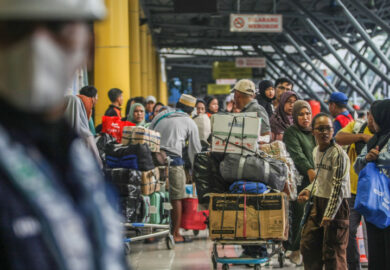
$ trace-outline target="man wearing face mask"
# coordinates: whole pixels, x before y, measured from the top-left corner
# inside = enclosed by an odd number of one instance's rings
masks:
[[[96,161],[81,139],[63,118],[64,94],[76,70],[85,62],[89,47],[90,31],[86,22],[103,18],[105,13],[105,8],[102,0],[1,0],[0,5],[0,188],[0,269],[48,270],[53,269],[77,270],[112,269],[126,269],[118,214],[114,210],[106,195],[103,180]]]

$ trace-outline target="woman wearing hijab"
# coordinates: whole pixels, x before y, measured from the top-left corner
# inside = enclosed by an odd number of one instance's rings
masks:
[[[96,135],[96,132],[94,127],[92,123],[92,126],[91,124],[92,108],[93,110],[94,103],[93,98],[83,95],[79,94],[81,95],[77,95],[77,96],[82,102],[86,111],[90,132],[91,130],[92,135]],[[93,120],[92,122],[93,123]]]
[[[357,174],[365,167],[368,162],[375,162],[378,168],[390,168],[390,162],[390,99],[377,101],[372,104],[368,117],[372,118],[375,130],[375,134],[363,149],[356,161],[354,167]],[[390,269],[390,226],[384,229],[380,229],[369,222],[366,222],[368,243],[369,266],[369,270]]]
[[[145,120],[145,110],[144,106],[140,103],[135,103],[130,107],[130,111],[127,120],[135,124],[137,125],[135,126],[147,127],[148,125]]]
[[[283,138],[286,148],[292,159],[296,168],[303,177],[302,183],[300,183],[297,187],[298,194],[307,186],[312,182],[315,176],[315,168],[313,158],[313,151],[316,144],[315,139],[312,133],[311,124],[312,116],[311,107],[307,101],[299,100],[294,103],[292,114],[294,124],[286,129]],[[285,247],[293,252],[291,253],[289,259],[294,263],[298,265],[301,263],[301,257],[299,249],[300,247],[299,225],[303,215],[304,209],[304,205],[299,203],[296,201],[290,201],[290,209],[292,212],[291,237],[288,237],[292,240]]]
[[[293,124],[293,118],[292,113],[294,104],[297,99],[296,93],[292,91],[288,91],[283,93],[280,99],[280,103],[275,112],[270,118],[271,134],[271,141],[279,140],[283,140],[283,136],[284,132],[287,128]]]
[[[270,118],[273,114],[273,107],[272,103],[275,98],[275,90],[272,81],[268,80],[264,80],[259,83],[259,92],[256,98],[259,104],[264,107],[267,112],[267,113]]]
[[[92,152],[101,168],[103,168],[103,164],[100,157],[94,138],[89,128],[88,116],[87,113],[86,108],[83,104],[82,99],[76,96],[71,95],[65,97],[65,107],[64,116],[70,125],[79,135],[83,139],[87,146]],[[92,112],[92,106],[91,108],[91,114]]]

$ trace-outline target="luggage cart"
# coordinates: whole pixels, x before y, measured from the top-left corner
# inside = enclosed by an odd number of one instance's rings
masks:
[[[138,223],[124,223],[123,225],[126,229],[135,230],[137,235],[133,237],[126,238],[124,239],[126,254],[129,254],[131,250],[130,243],[156,237],[165,237],[166,245],[167,249],[173,249],[175,245],[174,239],[170,232],[170,224],[158,224]],[[146,234],[141,234],[146,230],[144,229],[148,229],[152,233]]]
[[[213,265],[213,269],[217,269],[217,265],[218,263],[222,264],[222,270],[229,270],[229,264],[238,265],[254,265],[253,269],[257,270],[261,270],[261,264],[268,264],[273,256],[276,255],[278,256],[279,267],[283,268],[285,260],[285,256],[281,241],[276,241],[268,240],[270,241],[260,240],[215,240],[213,244],[213,248],[211,256],[212,263]],[[267,257],[261,258],[254,258],[228,257],[219,257],[218,252],[218,247],[220,244],[224,248],[225,245],[264,245],[265,243],[267,247],[267,251],[271,247],[271,253]]]
[[[171,219],[169,219],[169,224],[161,224],[139,223],[125,223],[121,224],[124,226],[126,236],[123,241],[125,245],[126,254],[130,254],[131,248],[130,243],[133,242],[140,241],[151,238],[159,237],[165,237],[166,245],[167,249],[174,249],[175,243],[173,236],[170,231],[171,231]],[[166,183],[169,178],[169,171],[171,159],[167,156],[166,162],[166,166],[161,166],[158,168],[165,167],[165,173],[163,177],[160,177],[160,183],[162,184]],[[135,232],[135,236],[130,237],[130,233],[131,231]]]

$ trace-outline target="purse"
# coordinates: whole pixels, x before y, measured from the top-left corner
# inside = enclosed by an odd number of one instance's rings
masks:
[[[357,193],[354,208],[364,216],[366,220],[382,230],[390,226],[390,180],[388,176],[383,173],[383,169],[378,168],[374,162],[369,162],[360,172],[358,180]]]

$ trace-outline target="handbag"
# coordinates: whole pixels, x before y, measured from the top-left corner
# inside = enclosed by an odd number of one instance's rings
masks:
[[[360,172],[358,180],[357,193],[354,208],[364,216],[366,220],[382,230],[390,226],[390,180],[388,176],[384,174],[382,169],[378,168],[374,162],[369,162]]]
[[[111,116],[113,117],[107,116],[103,116],[102,119],[102,132],[110,135],[115,138],[118,143],[121,143],[122,138],[123,128],[126,126],[135,126],[135,124],[131,122],[127,121],[122,121],[120,117],[116,116]]]

